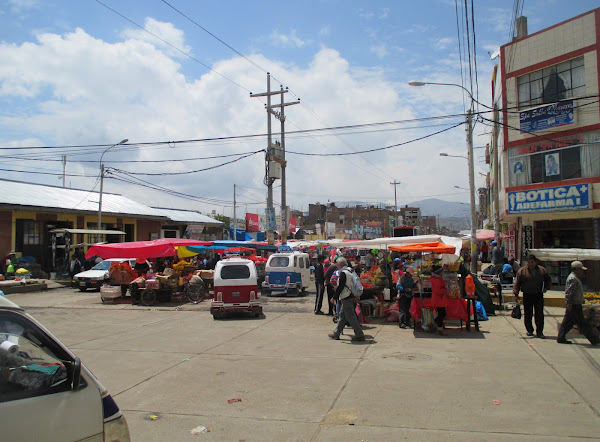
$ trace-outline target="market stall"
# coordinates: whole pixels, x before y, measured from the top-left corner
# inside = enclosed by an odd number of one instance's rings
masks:
[[[143,241],[105,244],[97,244],[92,246],[85,255],[86,259],[95,256],[99,256],[104,259],[115,258],[156,258],[177,256],[177,252],[176,247],[185,246],[208,246],[214,244],[211,242],[201,241],[171,238],[167,238],[150,241]]]
[[[416,270],[415,276],[418,278],[419,296],[412,298],[409,312],[415,321],[415,328],[418,319],[422,319],[422,309],[433,310],[431,298],[432,292],[430,279],[431,275],[431,268],[435,265],[448,264],[448,271],[444,276],[444,280],[448,289],[448,296],[446,304],[447,318],[467,322],[469,318],[467,310],[467,301],[463,299],[457,274],[460,264],[455,254],[457,248],[453,245],[448,245],[441,242],[430,242],[417,244],[393,245],[388,248],[392,251],[407,253],[420,253],[423,257],[421,263]]]

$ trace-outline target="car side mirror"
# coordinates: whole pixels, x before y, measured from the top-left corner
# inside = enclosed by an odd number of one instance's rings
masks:
[[[78,390],[80,386],[81,382],[81,361],[79,357],[75,357],[75,358],[72,364],[71,379],[71,389],[74,391]]]

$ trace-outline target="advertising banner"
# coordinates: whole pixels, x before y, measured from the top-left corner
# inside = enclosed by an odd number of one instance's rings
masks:
[[[296,218],[289,218],[288,229],[289,233],[291,233],[295,234],[296,230],[296,222],[297,222]]]
[[[250,213],[246,213],[246,231],[249,232],[256,232],[260,231],[259,215],[257,214]]]
[[[520,113],[520,128],[521,132],[534,132],[571,124],[575,122],[575,115],[573,109],[573,100],[566,100],[560,102],[547,105],[521,112]]]
[[[562,186],[510,192],[508,192],[509,206],[509,214],[517,214],[577,210],[585,210],[590,208],[592,200],[591,193],[591,186],[586,183],[582,184]]]
[[[267,208],[265,212],[266,216],[266,226],[267,230],[277,230],[277,222],[275,214],[275,209],[273,208]]]

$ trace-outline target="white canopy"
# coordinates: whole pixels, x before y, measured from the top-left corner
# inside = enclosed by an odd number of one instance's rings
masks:
[[[386,249],[392,245],[400,245],[426,243],[442,242],[445,244],[455,246],[456,250],[455,254],[459,256],[462,245],[462,239],[452,237],[436,235],[417,235],[419,236],[393,237],[379,238],[368,240],[344,241],[346,240],[330,240],[326,242],[331,246],[341,248],[376,249]]]
[[[530,253],[536,256],[536,258],[542,261],[566,261],[568,262],[577,260],[582,261],[589,260],[600,261],[600,249],[577,249],[573,248],[569,249],[564,249],[558,248],[556,249],[529,249]]]

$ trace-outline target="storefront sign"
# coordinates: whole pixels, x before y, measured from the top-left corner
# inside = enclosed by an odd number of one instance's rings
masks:
[[[188,225],[184,234],[184,238],[189,239],[196,240],[200,240],[204,231],[204,225]]]
[[[259,215],[257,214],[250,213],[246,213],[246,231],[249,232],[258,232],[260,228],[259,219]]]
[[[529,249],[533,248],[533,230],[532,226],[523,226],[523,254],[527,256]]]
[[[571,124],[575,122],[575,115],[573,111],[573,100],[568,100],[551,104],[526,111],[520,112],[520,128],[521,132],[534,132]]]
[[[591,194],[591,186],[585,183],[580,185],[562,186],[511,192],[508,193],[509,205],[509,214],[517,214],[541,212],[566,211],[573,210],[582,210],[589,209],[592,201]]]
[[[516,249],[516,229],[515,225],[510,225],[510,228],[506,237],[505,243],[506,245],[506,257],[509,259],[515,259]]]
[[[530,145],[516,147],[518,155],[523,155],[542,152],[557,149],[574,145],[582,144],[583,140],[581,136],[576,136],[572,137],[561,138],[556,140],[544,140],[534,144],[528,144]]]
[[[326,230],[326,237],[329,238],[335,237],[336,231],[336,224],[332,222],[328,222],[325,224]]]

